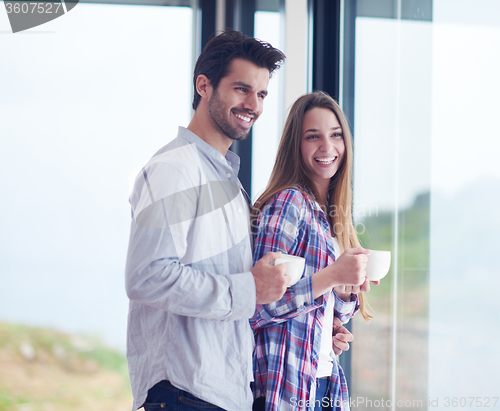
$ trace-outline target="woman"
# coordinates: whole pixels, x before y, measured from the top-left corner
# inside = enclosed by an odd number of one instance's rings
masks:
[[[359,308],[366,320],[371,318],[367,312],[361,291],[369,291],[369,285],[365,273],[368,251],[360,247],[352,222],[352,139],[346,117],[332,98],[320,91],[301,96],[294,104],[288,116],[278,150],[277,157],[267,188],[254,205],[252,220],[255,237],[254,262],[271,250],[306,258],[306,268],[300,281],[289,288],[281,300],[264,306],[258,305],[251,323],[256,335],[256,347],[254,353],[254,392],[256,397],[255,410],[265,401],[265,410],[300,410],[349,409],[345,377],[332,351],[333,321],[336,316],[345,324]]]

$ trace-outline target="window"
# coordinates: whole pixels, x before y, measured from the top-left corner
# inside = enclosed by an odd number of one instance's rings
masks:
[[[495,292],[500,284],[495,256],[496,237],[500,221],[495,205],[500,201],[500,146],[495,115],[500,108],[496,95],[500,92],[500,59],[494,51],[500,40],[500,7],[496,1],[480,0],[471,8],[469,2],[442,0],[408,2],[358,1],[355,18],[345,24],[356,37],[345,35],[356,64],[345,69],[345,101],[354,101],[355,175],[355,219],[365,247],[376,249],[390,249],[393,254],[392,270],[379,287],[373,287],[368,298],[375,310],[373,322],[366,324],[359,316],[354,322],[353,364],[351,395],[361,408],[377,407],[384,409],[429,409],[435,407],[452,407],[453,397],[473,409],[481,408],[480,401],[493,403],[500,375],[496,341],[500,336],[500,327],[495,313],[500,307]],[[349,75],[353,75],[355,90],[349,87]]]
[[[11,34],[6,14],[1,12],[0,75],[0,111],[2,115],[0,184],[4,200],[1,204],[2,224],[0,235],[2,285],[0,289],[0,316],[3,320],[54,327],[72,332],[97,333],[109,344],[125,349],[127,298],[125,294],[123,273],[129,236],[130,210],[128,206],[129,182],[152,155],[161,147],[175,137],[179,125],[187,125],[191,114],[192,36],[193,9],[186,7],[169,7],[90,4],[80,3],[66,15],[29,31]]]
[[[252,186],[251,190],[252,200],[255,201],[264,190],[271,174],[274,164],[284,122],[283,105],[283,67],[274,73],[269,83],[269,94],[265,101],[263,113],[253,128],[252,135]],[[283,50],[283,44],[281,33],[281,21],[282,17],[277,6],[275,9],[259,10],[255,11],[255,19],[254,36],[259,39],[268,42],[279,49]]]

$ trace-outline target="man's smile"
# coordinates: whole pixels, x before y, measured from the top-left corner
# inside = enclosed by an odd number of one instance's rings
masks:
[[[247,123],[249,123],[253,120],[253,116],[248,115],[241,113],[233,112],[235,116],[236,117],[241,120]]]

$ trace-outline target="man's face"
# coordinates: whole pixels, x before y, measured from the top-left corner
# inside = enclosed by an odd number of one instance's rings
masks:
[[[227,137],[234,140],[242,140],[246,138],[252,126],[263,111],[263,101],[267,94],[267,87],[269,82],[270,72],[265,68],[259,67],[253,63],[243,59],[237,58],[231,62],[229,74],[220,81],[217,89],[213,89],[208,101],[208,109],[209,115],[219,130]]]

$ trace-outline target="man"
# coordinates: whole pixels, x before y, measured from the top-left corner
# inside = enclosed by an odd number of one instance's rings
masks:
[[[178,137],[157,152],[138,176],[131,196],[132,222],[126,269],[126,288],[130,301],[128,324],[127,354],[134,400],[133,410],[144,405],[146,410],[174,407],[180,410],[215,409],[251,410],[253,400],[251,391],[253,335],[247,320],[253,315],[256,303],[268,303],[280,299],[285,292],[288,279],[283,265],[273,266],[272,261],[281,253],[268,253],[252,269],[252,257],[248,200],[238,180],[239,158],[228,150],[233,141],[246,138],[253,124],[262,112],[270,75],[284,60],[283,52],[233,30],[212,38],[198,59],[194,74],[194,114],[187,128],[179,127]]]

